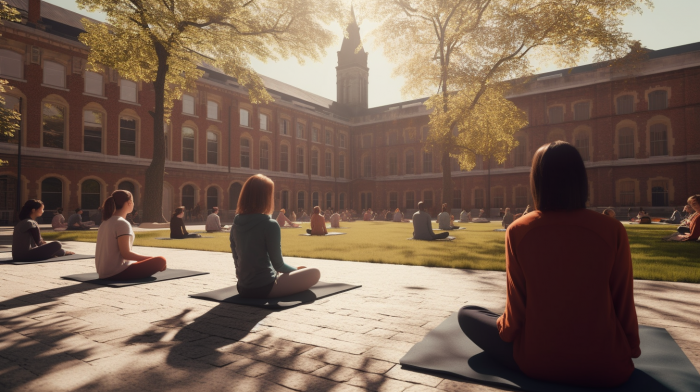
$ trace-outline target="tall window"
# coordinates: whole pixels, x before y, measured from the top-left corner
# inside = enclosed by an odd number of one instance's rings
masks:
[[[339,196],[339,208],[340,210],[344,210],[346,208],[345,201],[345,193],[341,193]]]
[[[24,65],[22,55],[16,52],[7,50],[0,50],[0,75],[20,79],[22,79],[23,75],[23,71]]]
[[[651,182],[652,198],[652,206],[668,206],[669,202],[668,197],[668,182],[665,180],[655,180]]]
[[[338,176],[341,178],[345,178],[345,157],[344,155],[340,155],[338,163]]]
[[[590,119],[590,102],[581,102],[574,105],[574,120],[577,121],[582,121]]]
[[[590,161],[589,146],[589,134],[586,132],[579,132],[575,138],[575,146],[579,152],[581,156],[584,161]]]
[[[423,156],[423,173],[432,173],[433,171],[433,161],[432,152],[426,151],[424,151]]]
[[[242,186],[241,184],[236,182],[231,185],[229,189],[229,210],[236,210],[241,190],[242,190]]]
[[[214,207],[218,207],[218,190],[216,187],[212,186],[207,190],[207,203],[206,207],[208,211],[211,211]]]
[[[371,157],[368,155],[363,157],[363,176],[366,177],[371,177],[372,175],[372,166]]]
[[[397,192],[390,192],[389,195],[389,209],[390,211],[394,211],[397,207],[398,209],[398,197]]]
[[[364,210],[366,209],[367,203],[366,199],[366,195],[365,193],[361,193],[360,195],[360,199],[361,209]]]
[[[266,141],[261,141],[260,144],[260,169],[265,170],[269,170],[269,143]]]
[[[462,205],[462,194],[461,190],[457,189],[456,188],[453,192],[453,203],[452,208],[459,209],[461,209]]]
[[[63,106],[51,103],[44,102],[42,107],[43,133],[43,146],[46,147],[64,149],[65,121],[65,114],[66,110]]]
[[[619,139],[618,143],[619,147],[619,159],[634,158],[635,153],[634,138],[634,131],[632,128],[626,127],[619,130]]]
[[[268,117],[267,115],[263,113],[259,113],[259,122],[260,130],[267,131],[268,129]]]
[[[312,142],[319,142],[319,129],[315,128],[312,128],[312,137],[311,135]]]
[[[243,109],[239,109],[239,125],[245,127],[249,127],[249,114],[248,110]]]
[[[120,80],[120,101],[133,102],[133,103],[137,102],[137,86],[136,82],[131,81],[123,79]],[[183,101],[183,107],[184,105],[184,99]]]
[[[289,135],[290,133],[289,120],[285,119],[280,119],[280,134],[283,135]]]
[[[635,206],[635,182],[630,180],[631,181],[622,181],[619,183],[620,187],[620,204],[623,206]]]
[[[305,129],[304,124],[300,123],[297,123],[296,126],[296,137],[299,139],[305,139]]]
[[[498,187],[494,189],[493,190],[493,194],[492,198],[493,200],[492,204],[493,203],[492,207],[497,208],[501,208],[505,207],[504,196],[504,190],[502,187]]]
[[[396,153],[392,152],[389,156],[389,175],[397,175],[398,173],[398,158]]]
[[[412,191],[410,191],[405,193],[405,208],[407,209],[411,209],[415,208],[415,193]]]
[[[333,145],[333,143],[332,134],[330,130],[326,130],[325,133],[325,144],[328,145]]]
[[[515,188],[515,207],[522,208],[522,207],[526,207],[527,203],[527,188],[522,186]]]
[[[182,127],[182,161],[187,162],[195,162],[195,133],[193,129],[189,127]]]
[[[297,150],[297,157],[296,161],[297,173],[304,173],[304,168],[305,164],[304,159],[305,159],[304,155],[304,150],[302,147],[298,147]]]
[[[217,102],[209,100],[208,102],[207,100],[207,118],[210,119],[218,120],[219,118],[219,106]]]
[[[85,93],[102,96],[103,94],[103,75],[94,72],[86,71],[85,76]]]
[[[43,76],[43,84],[44,84],[56,87],[65,88],[65,67],[61,64],[49,61],[44,61]]]
[[[667,140],[667,126],[664,124],[655,124],[650,127],[650,156],[663,156],[668,155]]]
[[[312,208],[318,206],[319,206],[319,193],[317,192],[313,192],[312,195]]]
[[[194,207],[195,201],[195,190],[193,186],[191,185],[185,185],[182,189],[182,204],[186,209],[190,210]]]
[[[327,194],[326,192],[326,199],[325,208],[327,209],[331,209],[332,207],[332,193],[328,192]]]
[[[414,151],[411,149],[405,152],[405,173],[408,174],[414,174],[415,172],[415,162]]]
[[[103,119],[103,113],[86,109],[84,112],[84,133],[83,150],[86,151],[101,153],[102,149]]]
[[[518,145],[515,149],[514,158],[515,166],[527,166],[526,157],[526,141],[524,137],[517,137]]]
[[[344,134],[339,134],[339,145],[341,148],[345,148],[346,146],[346,138]]]
[[[121,117],[120,120],[120,155],[136,156],[136,136],[137,124],[136,119],[131,118],[127,117]]]
[[[474,207],[479,209],[484,208],[484,190],[482,189],[475,189],[474,192]]]
[[[634,97],[631,95],[624,95],[616,98],[617,108],[617,114],[620,115],[632,113],[634,112]]]
[[[45,210],[55,210],[63,205],[62,199],[63,193],[62,184],[63,186],[61,179],[50,177],[43,180],[41,184],[41,199],[45,205]]]
[[[305,209],[305,194],[303,191],[299,191],[297,195],[297,208],[298,210],[302,210]]]
[[[319,154],[318,150],[312,149],[311,152],[311,174],[313,175],[317,175],[319,174],[318,170],[319,158]]]
[[[280,171],[284,172],[288,172],[289,170],[289,146],[283,143],[280,147]]]
[[[649,110],[662,110],[668,108],[667,91],[665,90],[657,90],[652,92],[648,94],[649,102]]]
[[[219,139],[217,134],[208,130],[207,135],[207,163],[215,165],[218,164],[218,149]]]
[[[250,139],[242,138],[240,142],[240,166],[243,168],[250,168]]]
[[[332,169],[332,154],[329,152],[325,152],[325,176],[333,176]]]
[[[549,123],[552,124],[560,123],[564,121],[564,114],[563,107],[561,106],[553,106],[555,107],[550,107],[548,111],[549,117]]]
[[[429,208],[433,206],[433,192],[431,191],[424,191],[423,194],[423,201],[426,208]]]
[[[282,190],[280,194],[281,198],[280,203],[282,209],[288,210],[289,208],[289,191],[285,190]]]
[[[85,181],[81,185],[81,208],[88,210],[94,210],[98,209],[101,205],[101,187],[98,181],[90,179]]]
[[[182,97],[182,111],[184,114],[195,115],[195,99],[192,95],[183,94]]]
[[[7,110],[13,111],[21,115],[21,103],[20,98],[13,96],[4,94],[0,94],[4,100],[4,105],[1,105]],[[19,139],[19,133],[16,132],[12,135],[0,134],[0,142],[10,143],[17,144]],[[20,123],[16,125],[21,125]]]

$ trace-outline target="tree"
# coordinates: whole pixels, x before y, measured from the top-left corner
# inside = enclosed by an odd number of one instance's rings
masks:
[[[395,73],[406,78],[405,93],[430,95],[427,106],[432,109],[428,142],[441,153],[443,177],[443,203],[452,204],[452,185],[450,155],[455,157],[470,170],[474,166],[468,164],[483,146],[490,145],[503,147],[495,155],[505,157],[515,145],[512,141],[492,143],[485,139],[504,133],[477,131],[468,128],[490,117],[489,130],[507,129],[509,116],[500,118],[484,114],[491,108],[476,109],[481,99],[492,96],[490,90],[504,94],[503,82],[510,80],[521,83],[534,73],[533,60],[545,61],[552,60],[561,65],[573,65],[593,51],[596,62],[624,57],[632,43],[628,34],[623,31],[621,18],[630,13],[641,13],[641,5],[652,6],[651,0],[395,0],[391,1],[365,0],[363,12],[381,23],[374,35],[391,61],[397,64]],[[497,113],[505,109],[501,106],[492,110]],[[470,121],[471,115],[482,120]]]
[[[144,221],[164,221],[161,211],[165,160],[164,122],[168,119],[174,100],[179,99],[183,91],[195,89],[195,83],[204,73],[198,66],[204,62],[217,66],[247,88],[252,103],[267,102],[272,99],[265,89],[262,80],[250,66],[249,55],[264,61],[295,57],[301,63],[307,58],[318,60],[333,40],[333,34],[326,27],[331,21],[340,21],[348,17],[343,11],[339,0],[76,0],[79,6],[91,11],[98,10],[105,12],[107,24],[95,23],[84,19],[85,33],[81,34],[80,41],[90,47],[88,62],[91,67],[107,66],[113,68],[124,78],[153,84],[155,96],[152,161],[146,172],[144,199]]]
[[[4,97],[0,94],[0,135],[4,139],[8,140],[14,138],[18,130],[19,130],[20,114],[13,109],[6,108],[6,102]],[[0,19],[18,22],[20,20],[19,13],[15,8],[9,7],[5,1],[0,0]],[[5,86],[8,82],[5,80],[0,80],[0,93],[4,93],[6,91]],[[4,160],[0,160],[0,166],[5,166],[8,162]]]

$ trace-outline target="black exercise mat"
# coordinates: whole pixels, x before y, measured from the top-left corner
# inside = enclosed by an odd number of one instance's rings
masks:
[[[71,255],[59,257],[54,257],[46,260],[36,261],[13,261],[11,257],[9,258],[0,258],[0,263],[9,263],[15,265],[20,265],[35,264],[57,262],[73,260],[92,259],[96,257],[93,255],[75,254]]]
[[[408,238],[408,240],[428,241],[453,241],[457,237],[449,236],[443,239],[425,240],[412,238]]]
[[[320,237],[324,236],[343,235],[348,233],[332,232],[328,232],[327,234],[323,235],[314,235],[307,233],[300,234],[300,236],[311,236]]]
[[[60,278],[64,279],[90,283],[112,287],[122,287],[143,284],[183,278],[209,274],[208,272],[177,269],[166,269],[165,271],[159,272],[150,277],[141,279],[122,281],[115,281],[99,278],[97,273],[88,273],[65,276]]]
[[[179,239],[179,238],[160,237],[157,237],[153,239],[160,240],[181,240],[192,239],[211,238],[216,238],[212,236],[201,236],[199,237],[192,237]]]
[[[456,312],[426,335],[422,341],[413,346],[399,362],[409,370],[444,373],[463,377],[484,384],[494,384],[518,390],[534,392],[586,392],[599,391],[601,389],[576,387],[534,380],[521,373],[505,368],[485,354],[461,331]],[[604,389],[607,392],[700,392],[700,375],[681,349],[665,329],[645,326],[640,326],[641,357],[633,360],[636,368],[630,379],[624,384],[616,388]]]
[[[256,299],[246,298],[239,296],[236,286],[232,286],[217,290],[203,293],[190,295],[190,297],[215,301],[220,302],[225,302],[264,308],[276,309],[293,307],[298,305],[311,303],[318,299],[337,294],[361,287],[360,285],[354,285],[339,283],[333,283],[319,282],[307,291],[284,297],[261,299]]]

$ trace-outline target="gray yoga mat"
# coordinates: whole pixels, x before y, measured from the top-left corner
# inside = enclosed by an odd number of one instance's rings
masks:
[[[411,348],[399,363],[409,370],[443,373],[464,377],[478,383],[496,385],[513,389],[534,392],[593,392],[601,389],[568,386],[531,379],[520,372],[507,369],[484,353],[461,331],[456,312],[426,335],[424,339]],[[604,389],[607,392],[700,392],[700,375],[681,349],[665,329],[645,326],[640,326],[641,357],[633,360],[636,368],[630,379],[624,384],[616,388]]]
[[[311,303],[318,299],[337,294],[361,287],[360,285],[354,285],[339,283],[333,283],[320,282],[306,291],[288,296],[275,298],[259,299],[246,298],[239,296],[236,286],[232,286],[214,291],[190,295],[190,297],[221,302],[225,302],[264,308],[276,309],[293,307],[303,304]]]
[[[341,235],[348,234],[346,233],[334,232],[330,232],[325,235],[322,236],[328,236]],[[304,234],[300,234],[300,236],[314,236],[314,235],[306,233],[302,233]],[[314,237],[321,237],[321,235],[317,235]]]
[[[6,258],[0,258],[0,263],[9,263],[14,265],[18,265],[35,264],[57,262],[73,260],[92,259],[96,257],[93,255],[75,254],[73,255],[58,257],[56,257],[44,260],[36,261],[13,261],[12,257]]]
[[[413,238],[408,238],[408,240],[428,241],[451,241],[455,240],[456,237],[450,236],[447,237],[443,239],[427,240],[421,240]]]
[[[508,230],[506,229],[495,229],[492,231],[497,232],[505,232]]]
[[[90,283],[112,287],[122,287],[143,284],[190,277],[201,275],[210,274],[207,272],[196,271],[177,269],[166,269],[165,271],[159,272],[150,277],[141,279],[121,281],[114,281],[106,279],[99,279],[98,274],[96,273],[88,273],[65,276],[60,278],[64,279]]]
[[[160,240],[183,240],[190,239],[209,238],[216,238],[212,236],[199,236],[201,237],[188,238],[184,238],[180,239],[165,237],[157,237],[153,239]]]

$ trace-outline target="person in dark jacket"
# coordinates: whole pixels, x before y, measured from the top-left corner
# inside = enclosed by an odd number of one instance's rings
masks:
[[[70,255],[75,253],[63,250],[61,242],[54,242],[46,243],[41,236],[39,227],[35,219],[43,215],[44,209],[44,204],[40,200],[30,199],[24,205],[21,209],[19,215],[19,221],[14,228],[12,239],[12,256],[14,261],[39,261],[61,256]]]
[[[237,208],[238,215],[234,219],[230,236],[230,244],[235,267],[239,295],[250,298],[271,298],[289,295],[307,290],[320,280],[320,272],[317,268],[293,267],[284,262],[281,250],[281,232],[278,222],[270,217],[274,207],[274,182],[260,173],[249,178],[242,187]]]
[[[183,218],[185,210],[183,206],[176,208],[170,222],[170,238],[176,239],[193,238],[200,238],[201,235],[193,233],[188,233],[185,226]]]

